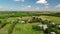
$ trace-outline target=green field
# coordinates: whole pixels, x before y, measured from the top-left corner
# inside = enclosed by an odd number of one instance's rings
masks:
[[[17,19],[20,18],[22,19],[20,20],[26,20],[32,17],[33,16],[38,16],[38,18],[46,19],[52,21],[57,24],[60,24],[60,17],[59,16],[60,14],[54,14],[53,12],[54,15],[53,16],[49,14],[51,14],[53,14],[49,12],[48,14],[47,12],[47,16],[46,13],[40,12],[41,13],[37,12],[1,12],[0,15],[0,20],[3,22],[0,22],[0,25],[6,23],[6,25],[2,26],[0,30],[0,34],[44,34],[44,32],[42,31],[36,31],[32,29],[33,24],[34,25],[38,25],[42,23],[41,22],[37,22],[29,23],[21,24],[15,21],[19,20]],[[15,22],[11,23],[12,21],[13,19]],[[59,31],[57,30],[59,33],[60,31],[59,29]],[[8,21],[3,21],[6,20]],[[43,15],[44,13],[45,15]]]

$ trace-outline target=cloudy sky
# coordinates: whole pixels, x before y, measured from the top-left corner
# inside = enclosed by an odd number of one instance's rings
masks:
[[[0,0],[0,11],[60,11],[60,0]]]

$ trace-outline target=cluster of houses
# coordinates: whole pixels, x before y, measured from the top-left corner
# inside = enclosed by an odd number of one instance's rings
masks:
[[[58,34],[57,29],[59,30],[60,30],[60,24],[55,24],[54,22],[50,21],[49,20],[48,25],[46,21],[45,24],[43,21],[43,23],[38,25],[42,30],[43,28],[44,33],[47,34]],[[56,30],[55,29],[54,31],[50,29],[55,28]],[[59,32],[59,34],[60,34],[60,33]]]
[[[28,23],[31,22],[41,22],[38,26],[43,30],[45,34],[57,34],[58,33],[57,30],[54,30],[53,32],[52,28],[54,28],[60,30],[60,24],[55,24],[57,23],[47,20],[43,20],[40,18],[36,17],[32,17],[32,19],[30,19],[29,18]]]

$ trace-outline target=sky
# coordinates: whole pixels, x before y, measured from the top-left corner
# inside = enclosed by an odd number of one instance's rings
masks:
[[[0,0],[0,11],[60,11],[60,0]]]

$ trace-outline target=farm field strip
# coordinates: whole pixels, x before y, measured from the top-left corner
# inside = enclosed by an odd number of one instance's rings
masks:
[[[6,26],[1,29],[0,30],[0,34],[8,34],[8,29],[10,28],[11,24],[7,24]]]
[[[14,29],[12,34],[40,34],[40,33],[33,30],[32,28],[32,24],[17,24]],[[43,34],[43,33],[42,32],[42,34]]]
[[[48,16],[40,16],[39,18],[50,20],[56,23],[56,24],[60,24],[60,17]]]
[[[1,24],[0,25],[0,29],[4,27],[4,25],[5,27],[7,23],[3,23]]]
[[[11,34],[13,30],[14,29],[16,24],[18,23],[16,22],[14,23],[10,26],[10,27],[8,31],[8,34]]]

